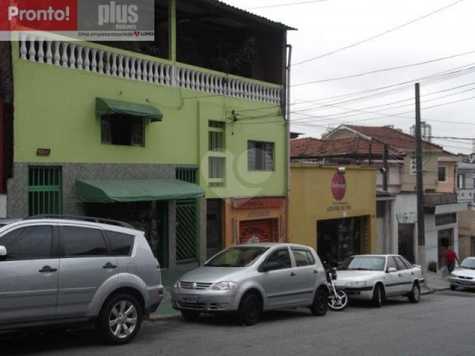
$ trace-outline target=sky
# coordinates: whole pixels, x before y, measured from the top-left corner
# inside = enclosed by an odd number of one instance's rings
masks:
[[[393,125],[407,132],[414,123],[414,83],[419,80],[421,88],[422,119],[432,126],[432,136],[445,138],[432,141],[444,146],[448,151],[456,153],[471,153],[473,144],[470,140],[450,139],[445,137],[475,138],[475,20],[475,0],[462,0],[449,7],[456,0],[226,0],[224,2],[299,29],[290,32],[288,41],[293,47],[291,81],[291,114],[292,130],[308,136],[319,137],[329,129],[340,124],[349,123],[360,125]],[[301,62],[361,41],[443,8],[447,8],[415,22],[363,43],[308,62]],[[433,60],[438,60],[426,64],[351,78],[333,80],[337,78],[392,67],[397,67]],[[378,91],[373,89],[404,82],[408,83]],[[459,55],[442,61],[436,59]],[[320,82],[301,85],[310,81]]]

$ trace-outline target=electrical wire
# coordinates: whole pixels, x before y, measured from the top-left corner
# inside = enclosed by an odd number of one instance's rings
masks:
[[[292,87],[298,87],[303,86],[320,83],[329,82],[362,77],[368,75],[386,72],[402,69],[414,67],[429,64],[434,63],[467,55],[474,54],[475,50],[464,52],[453,55],[438,58],[415,63],[384,68],[348,75],[317,80],[315,80],[299,83],[292,85]]]
[[[338,48],[314,57],[299,61],[293,64],[294,67],[320,59],[360,45],[384,36],[388,34],[396,31],[432,16],[453,7],[466,0],[457,0],[423,15],[415,18],[396,26],[390,28],[386,30],[376,34],[343,47]]]
[[[260,9],[277,8],[281,7],[285,7],[301,5],[317,3],[326,2],[330,0],[306,0],[308,1],[303,1],[287,3],[277,4],[272,4],[255,7],[250,8],[251,10]]]

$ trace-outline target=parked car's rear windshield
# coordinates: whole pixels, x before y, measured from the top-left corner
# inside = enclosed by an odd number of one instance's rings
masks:
[[[462,268],[473,269],[475,269],[475,258],[466,258],[462,261],[461,266]]]
[[[233,247],[226,250],[217,255],[207,262],[204,266],[211,267],[245,267],[250,265],[269,248],[266,247],[248,246],[241,246],[239,247]]]
[[[343,269],[350,270],[362,270],[379,271],[383,271],[385,266],[385,258],[380,256],[352,256],[347,262]]]

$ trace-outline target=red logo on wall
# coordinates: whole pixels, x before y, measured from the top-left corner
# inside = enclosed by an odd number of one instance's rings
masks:
[[[42,30],[43,31],[73,31],[77,30],[77,0],[0,0],[0,31]]]
[[[333,177],[331,183],[331,189],[333,196],[337,201],[341,201],[345,197],[346,191],[346,180],[344,174],[338,173],[336,173]]]

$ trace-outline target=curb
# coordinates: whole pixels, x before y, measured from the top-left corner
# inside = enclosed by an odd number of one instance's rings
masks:
[[[177,319],[181,317],[180,314],[174,314],[172,315],[159,315],[149,316],[146,321],[155,322],[163,320],[176,319]]]

